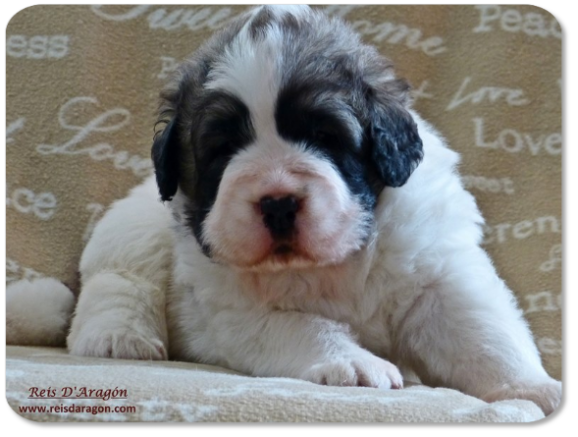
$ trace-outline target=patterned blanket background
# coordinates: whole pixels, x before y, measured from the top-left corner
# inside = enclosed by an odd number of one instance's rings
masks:
[[[48,275],[59,279],[78,293],[77,263],[90,231],[108,206],[151,173],[150,151],[159,92],[173,68],[213,32],[244,11],[246,6],[66,6],[33,6],[14,15],[7,28],[7,281]],[[399,75],[408,79],[414,88],[415,108],[441,131],[453,149],[462,154],[461,172],[466,185],[476,197],[487,222],[485,246],[502,277],[515,292],[533,330],[547,370],[555,378],[561,378],[561,206],[561,30],[556,20],[543,9],[527,6],[325,6],[328,13],[341,15],[395,64]]]

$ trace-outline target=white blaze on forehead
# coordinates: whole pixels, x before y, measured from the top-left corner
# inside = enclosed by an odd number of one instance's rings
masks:
[[[255,17],[263,8],[257,8],[252,13],[253,17],[243,27],[210,72],[204,88],[209,89],[226,91],[240,99],[249,109],[257,136],[271,130],[275,126],[274,113],[274,107],[279,89],[283,64],[282,50],[283,42],[283,31],[273,19],[265,35],[256,41],[251,34],[251,26]],[[289,14],[299,17],[309,12],[309,7],[302,5],[276,5],[267,6],[276,17],[280,17]]]

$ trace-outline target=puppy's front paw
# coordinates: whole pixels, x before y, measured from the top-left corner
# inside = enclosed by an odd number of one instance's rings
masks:
[[[512,384],[508,384],[482,397],[482,399],[488,402],[492,402],[500,400],[513,399],[523,399],[532,401],[538,405],[543,411],[546,416],[552,413],[558,406],[562,397],[562,386],[560,381],[549,378],[548,380],[539,382],[523,382]]]
[[[351,386],[370,387],[388,389],[398,389],[403,388],[403,379],[397,367],[391,363],[375,356],[369,353],[364,353],[357,356],[329,359],[325,362],[319,363],[312,366],[303,374],[303,379],[323,385],[340,386]]]
[[[142,333],[132,329],[123,328],[111,329],[104,329],[100,331],[88,330],[86,326],[78,335],[71,335],[68,340],[69,351],[73,355],[114,358],[146,360],[167,360],[167,352],[164,343],[157,337],[150,333]]]

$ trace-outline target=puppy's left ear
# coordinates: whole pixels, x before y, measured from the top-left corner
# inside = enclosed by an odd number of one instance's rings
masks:
[[[176,117],[173,117],[166,125],[162,131],[156,134],[152,148],[151,154],[154,165],[157,184],[162,201],[170,201],[176,193],[178,186],[179,175],[178,152],[178,144],[177,125]]]
[[[370,143],[369,155],[381,180],[386,186],[399,187],[405,184],[412,173],[416,169],[423,157],[422,141],[419,135],[417,126],[409,112],[406,108],[407,94],[409,87],[405,81],[398,80],[377,89],[373,89],[369,96],[369,123],[367,135],[367,139]]]

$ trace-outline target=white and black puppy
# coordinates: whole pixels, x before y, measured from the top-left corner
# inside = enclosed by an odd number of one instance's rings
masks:
[[[549,415],[561,400],[561,384],[546,374],[529,329],[511,292],[497,275],[487,254],[480,248],[482,219],[472,196],[465,191],[455,170],[459,155],[447,148],[438,133],[409,108],[407,83],[395,77],[391,64],[342,22],[303,6],[258,7],[212,38],[181,66],[175,79],[163,93],[160,121],[164,126],[152,145],[156,176],[133,190],[126,199],[116,202],[96,228],[81,260],[82,290],[67,343],[72,354],[143,359],[182,359],[225,366],[251,375],[299,378],[327,385],[401,388],[403,383],[398,367],[413,369],[425,384],[454,388],[489,401],[514,398],[533,400]]]

